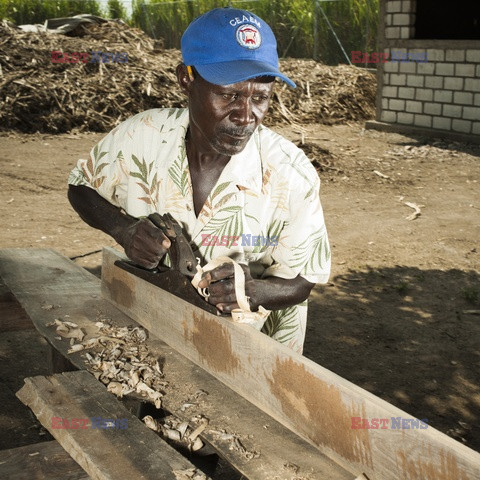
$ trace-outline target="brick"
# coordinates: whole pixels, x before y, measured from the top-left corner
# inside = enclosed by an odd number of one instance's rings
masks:
[[[403,124],[413,124],[414,120],[414,115],[410,113],[400,112],[397,115],[397,122]]]
[[[400,29],[400,33],[399,38],[404,39],[409,39],[412,37],[413,29],[410,27],[401,27]]]
[[[424,83],[425,77],[424,77],[420,75],[407,75],[407,84],[408,86],[417,87],[423,87]]]
[[[452,130],[455,131],[463,133],[471,133],[472,127],[472,121],[460,120],[455,119],[452,123]]]
[[[384,86],[382,90],[382,96],[385,97],[392,97],[396,98],[398,95],[398,87],[390,86]]]
[[[390,110],[400,111],[404,111],[405,109],[405,101],[403,100],[395,99],[391,99],[389,103],[389,106]]]
[[[461,118],[462,116],[462,108],[461,106],[453,105],[444,105],[443,108],[443,115],[447,117]]]
[[[389,99],[387,98],[382,98],[381,102],[382,106],[382,110],[386,110],[388,109],[388,105]]]
[[[419,63],[417,66],[417,73],[420,74],[431,75],[434,73],[435,65],[434,63],[429,61],[430,62],[424,63]]]
[[[476,93],[478,94],[475,94],[474,99],[474,105],[479,106],[480,106],[480,93]]]
[[[480,50],[467,50],[466,55],[466,61],[469,62],[476,63],[480,63]]]
[[[390,73],[397,73],[399,70],[399,63],[397,62],[388,62],[384,64],[384,71]]]
[[[387,14],[386,17],[386,26],[393,26],[393,14]]]
[[[464,80],[463,78],[451,77],[445,77],[444,80],[444,89],[449,90],[462,90],[463,88],[463,84]]]
[[[432,101],[433,99],[433,90],[429,89],[422,89],[418,88],[420,89],[416,89],[416,100],[428,101]]]
[[[413,11],[414,10],[412,7],[412,2],[409,0],[404,0],[402,3],[402,12],[407,13],[409,13]]]
[[[473,93],[467,92],[454,92],[454,96],[453,99],[454,103],[458,104],[471,105],[473,104]]]
[[[438,129],[447,130],[451,130],[451,127],[452,121],[450,118],[438,117],[434,117],[433,120],[433,128]]]
[[[431,115],[441,115],[442,105],[438,103],[425,103],[423,109],[424,113]]]
[[[414,88],[400,87],[399,86],[398,97],[401,98],[412,100],[415,98],[415,90]]]
[[[480,121],[480,107],[467,107],[467,106],[463,108],[463,115],[462,117],[463,119]]]
[[[392,13],[401,12],[402,10],[402,1],[398,0],[394,1],[391,0],[386,2],[386,10],[388,13]]]
[[[400,27],[386,27],[385,30],[385,37],[388,39],[396,39],[400,38]]]
[[[450,76],[454,75],[454,64],[452,63],[438,63],[436,64],[435,73],[437,75]]]
[[[442,89],[443,87],[443,82],[444,77],[429,76],[425,76],[425,87],[427,88]]]
[[[480,77],[480,65],[477,65],[476,70],[476,76],[479,77]]]
[[[406,110],[407,112],[416,113],[422,113],[422,104],[421,102],[413,101],[407,101],[406,104]]]
[[[480,135],[480,122],[475,122],[477,123],[473,123],[472,129],[472,133],[478,135]]]
[[[393,15],[393,25],[398,26],[409,26],[411,23],[411,19],[409,14],[399,13],[397,13]]]
[[[427,55],[428,61],[435,62],[444,62],[445,60],[445,52],[444,50],[436,49],[427,49]]]
[[[447,49],[445,53],[445,60],[448,62],[464,62],[465,60],[465,50],[459,50],[455,49],[455,50],[451,49]]]
[[[405,86],[406,84],[406,75],[404,74],[391,74],[390,77],[390,84],[392,85]]]
[[[480,91],[480,79],[465,79],[465,90],[469,91],[478,92]]]
[[[399,72],[402,73],[406,73],[415,74],[416,72],[416,62],[400,62],[398,63],[399,67]]]
[[[381,121],[389,123],[395,123],[396,121],[396,114],[395,112],[387,111],[383,111],[381,114]]]
[[[412,5],[410,1],[411,0],[404,0],[402,3],[402,12],[405,13],[410,13],[412,10]]]
[[[415,115],[414,124],[414,125],[422,127],[426,127],[430,128],[432,125],[432,117],[427,115]]]
[[[471,64],[457,64],[455,67],[455,74],[456,76],[467,77],[474,77],[475,75],[475,65]]]
[[[438,90],[434,92],[434,101],[436,102],[447,103],[451,103],[453,98],[453,93],[452,91]]]

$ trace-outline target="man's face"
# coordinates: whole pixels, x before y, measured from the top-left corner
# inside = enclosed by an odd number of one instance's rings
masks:
[[[197,74],[195,79],[190,83],[188,90],[189,97],[190,129],[191,138],[200,153],[215,153],[230,156],[240,153],[244,148],[257,126],[261,124],[268,110],[274,82],[272,77],[262,77],[224,86],[215,85],[206,81]]]

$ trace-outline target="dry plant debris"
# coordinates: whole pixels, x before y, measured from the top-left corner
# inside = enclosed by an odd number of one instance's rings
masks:
[[[0,123],[3,129],[27,132],[59,133],[89,131],[106,132],[134,114],[152,108],[186,106],[186,100],[176,83],[175,67],[182,60],[179,50],[164,50],[142,31],[120,22],[110,21],[100,24],[83,25],[67,35],[40,33],[27,33],[6,22],[0,23]],[[374,118],[376,82],[374,74],[361,68],[346,66],[333,67],[320,64],[312,60],[286,59],[281,61],[281,67],[297,84],[297,89],[293,89],[280,82],[277,86],[267,124],[271,126],[280,123],[300,124],[306,122],[333,124]],[[128,63],[52,63],[52,50],[67,53],[95,52],[128,53]]]
[[[142,327],[117,327],[104,322],[95,322],[98,329],[98,335],[86,337],[85,333],[76,323],[56,319],[50,326],[56,326],[56,332],[63,338],[71,338],[71,346],[67,353],[73,353],[92,348],[92,353],[86,352],[85,356],[88,370],[98,379],[107,386],[108,391],[119,397],[135,392],[151,401],[157,408],[161,407],[163,392],[167,384],[164,378],[157,359],[150,354],[146,345],[147,333]]]

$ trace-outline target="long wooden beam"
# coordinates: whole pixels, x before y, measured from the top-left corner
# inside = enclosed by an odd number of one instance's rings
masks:
[[[123,258],[115,249],[105,249],[102,270],[102,290],[104,295],[128,315],[175,349],[212,374],[232,389],[312,444],[356,475],[366,474],[370,480],[478,480],[480,476],[480,454],[470,449],[431,427],[415,422],[412,416],[271,339],[248,326],[236,324],[227,319],[210,314],[147,282],[114,265],[115,260]],[[378,420],[378,425],[388,427],[375,429],[357,428],[359,419]]]
[[[32,410],[42,424],[93,480],[143,479],[148,480],[164,479],[173,480],[178,478],[176,471],[196,470],[194,466],[183,456],[135,417],[90,374],[85,371],[74,371],[48,377],[40,376],[25,379],[25,385],[17,393],[17,397]]]

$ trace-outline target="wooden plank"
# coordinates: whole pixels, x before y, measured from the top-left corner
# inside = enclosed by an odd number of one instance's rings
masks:
[[[163,400],[164,408],[186,422],[194,415],[201,414],[210,420],[209,428],[203,432],[202,437],[223,457],[248,479],[269,480],[288,480],[296,478],[308,479],[351,480],[353,476],[309,444],[227,387],[222,383],[152,334],[146,343],[150,352],[158,357],[168,383]],[[101,297],[99,279],[85,272],[82,268],[53,251],[30,249],[0,249],[0,273],[28,313],[37,329],[57,351],[68,357],[74,366],[80,369],[86,369],[82,353],[67,355],[68,342],[56,339],[55,329],[46,326],[56,318],[66,318],[77,323],[89,334],[96,330],[95,321],[106,318],[112,319],[119,327],[134,324],[133,320]],[[248,450],[259,452],[259,457],[250,460],[230,447],[230,442],[219,439],[213,432],[221,429],[237,434]],[[209,392],[186,410],[182,407],[199,388]],[[66,271],[59,277],[68,278],[69,285],[58,284],[58,277],[49,275],[50,269]],[[42,308],[46,305],[54,305],[54,309]],[[29,276],[23,274],[27,267]],[[36,282],[43,284],[40,288]]]
[[[92,479],[115,480],[122,478],[135,479],[176,479],[175,471],[187,470],[194,467],[189,461],[148,428],[137,418],[128,412],[126,408],[108,392],[105,387],[86,371],[78,371],[54,375],[49,377],[39,376],[25,379],[25,385],[16,394],[22,402],[29,406],[42,424],[55,438],[70,455],[88,474]],[[127,428],[94,428],[92,418],[111,419],[127,422]],[[54,418],[67,420],[70,426],[72,419],[77,419],[77,427],[81,419],[85,419],[85,428],[54,428]],[[124,422],[118,425],[126,426]]]
[[[14,331],[30,329],[34,328],[32,322],[14,296],[6,286],[0,276],[0,332]]]
[[[365,474],[372,480],[472,480],[480,478],[480,455],[431,427],[424,429],[391,429],[391,418],[412,419],[410,415],[329,371],[248,326],[236,324],[225,318],[212,315],[115,266],[114,261],[123,257],[113,249],[105,249],[102,270],[102,290],[105,296],[136,321],[274,418],[308,441],[356,475]],[[389,419],[390,429],[354,429],[351,422],[354,417],[366,419]]]
[[[23,480],[27,479],[46,480],[89,480],[89,476],[85,472],[56,441],[48,441],[31,445],[0,451],[0,478],[12,480]]]

